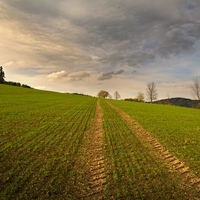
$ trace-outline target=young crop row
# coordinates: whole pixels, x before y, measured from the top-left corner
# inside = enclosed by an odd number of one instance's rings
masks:
[[[91,126],[95,115],[96,102],[96,98],[82,97],[78,98],[71,95],[64,95],[52,94],[48,96],[33,93],[30,98],[22,98],[23,95],[13,95],[12,99],[2,102],[1,117],[0,121],[1,127],[1,181],[1,199],[38,199],[36,198],[46,199],[55,197],[58,199],[69,198],[73,197],[76,188],[75,179],[77,175],[77,170],[81,170],[79,165],[76,165],[77,160],[79,160],[81,155],[79,151],[83,143],[84,138]],[[46,96],[46,102],[44,99]]]
[[[120,101],[109,101],[111,103],[119,108],[128,114],[145,129],[151,133],[153,137],[157,138],[163,146],[171,152],[175,156],[180,160],[190,167],[190,170],[199,177],[200,175],[200,156],[199,158],[200,152],[200,114],[199,110],[195,109],[191,109],[172,106],[162,105],[155,105],[151,104],[139,103]]]
[[[191,188],[183,185],[177,174],[169,171],[151,147],[137,133],[116,110],[111,107],[103,98],[100,101],[102,109],[99,108],[96,98],[40,91],[22,88],[0,85],[1,94],[0,101],[0,128],[1,162],[0,171],[1,175],[0,190],[0,195],[2,199],[91,199],[95,196],[95,189],[99,188],[100,196],[110,199],[192,199],[196,197],[196,192]],[[139,123],[139,113],[145,110],[140,108],[140,110],[135,112]],[[121,101],[110,101],[114,104],[121,103]],[[120,105],[124,109],[128,107]],[[101,121],[98,117],[103,116]],[[103,142],[102,139],[102,130],[103,132]],[[148,126],[147,122],[144,127]]]
[[[101,100],[101,105],[103,109],[104,148],[105,158],[105,171],[107,176],[106,197],[109,199],[126,199],[130,198],[137,199],[185,199],[191,198],[185,194],[190,190],[181,186],[181,181],[177,175],[169,171],[156,155],[154,151],[148,147],[148,146],[137,134],[120,115],[103,100]],[[196,194],[196,191],[191,190],[192,191]]]

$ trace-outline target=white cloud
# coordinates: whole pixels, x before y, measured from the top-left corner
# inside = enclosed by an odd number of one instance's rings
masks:
[[[52,73],[47,76],[49,79],[58,79],[62,78],[67,77],[67,72],[65,72],[64,70],[62,71]]]
[[[44,86],[36,86],[33,88],[41,90],[45,90],[47,88]]]
[[[15,62],[13,61],[9,61],[5,63],[4,62],[4,66],[9,66],[13,64]]]
[[[63,70],[61,71],[55,72],[48,75],[47,77],[51,80],[56,80],[71,81],[79,81],[87,77],[89,77],[89,73],[82,71],[75,72],[71,73],[67,73],[67,72]]]

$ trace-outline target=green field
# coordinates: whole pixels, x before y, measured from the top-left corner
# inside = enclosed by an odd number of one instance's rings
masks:
[[[196,199],[200,198],[198,190],[190,184],[185,183],[179,173],[170,169],[148,144],[115,109],[109,106],[108,101],[128,114],[154,137],[158,139],[161,144],[186,165],[190,167],[190,171],[198,178],[200,174],[199,162],[200,148],[200,114],[198,109],[187,109],[169,106],[138,103],[100,99],[78,95],[64,94],[10,86],[0,84],[0,139],[1,147],[0,151],[1,161],[0,171],[1,175],[0,194],[1,199],[94,199],[95,195],[100,199]],[[96,144],[95,129],[98,124],[102,129],[96,130],[101,132],[102,138],[98,139],[101,161],[96,160],[94,149]],[[102,120],[98,121],[96,112],[102,112]],[[100,103],[101,110],[97,111],[97,103]],[[97,168],[94,177],[92,174],[95,168]]]
[[[159,140],[162,145],[177,157],[184,162],[190,167],[192,171],[200,177],[200,110],[196,109],[192,109],[180,107],[163,105],[141,103],[118,101],[109,101],[114,105],[126,112],[146,130],[148,130],[153,136]]]
[[[73,186],[74,176],[78,169],[74,166],[79,158],[76,156],[83,140],[84,136],[91,125],[95,112],[96,98],[78,96],[74,95],[62,94],[51,92],[47,92],[30,89],[5,86],[0,85],[1,97],[0,96],[1,114],[0,122],[1,126],[1,170],[3,183],[1,185],[2,195],[3,199],[15,199],[46,198],[50,196],[63,196],[70,197],[74,190]]]

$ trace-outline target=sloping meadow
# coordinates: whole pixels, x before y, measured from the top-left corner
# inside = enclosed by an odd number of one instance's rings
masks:
[[[189,166],[193,173],[200,177],[200,114],[200,110],[196,109],[186,108],[166,105],[162,105],[143,103],[130,102],[120,101],[111,101],[110,102],[125,112],[129,115],[139,124],[146,130],[150,132],[152,136],[158,139],[160,143],[174,155],[178,158],[188,166]]]
[[[84,172],[84,166],[76,163],[82,159],[79,153],[85,136],[92,125],[95,114],[96,104],[96,98],[51,92],[42,91],[31,89],[0,85],[1,94],[0,101],[1,108],[0,112],[1,136],[1,187],[1,197],[4,199],[46,199],[50,198],[57,199],[68,199],[75,198],[78,185],[78,171]]]
[[[183,182],[181,174],[176,172],[176,170],[170,169],[168,166],[155,149],[151,147],[145,137],[147,135],[143,135],[137,129],[132,127],[128,121],[114,108],[104,101],[100,101],[103,109],[104,121],[103,126],[104,130],[105,160],[105,168],[107,172],[108,181],[106,193],[108,199],[127,199],[131,198],[136,199],[192,199],[199,196],[197,194],[199,189],[197,186],[197,191],[193,188],[187,185],[187,180]],[[128,104],[122,101],[113,101],[109,100],[109,102],[121,108],[131,115],[135,119],[138,115],[132,110],[141,109],[142,104],[138,103],[134,104]],[[146,106],[146,112],[143,116],[141,121],[148,120],[148,112]],[[152,126],[156,126],[159,121],[155,121]],[[195,183],[199,184],[199,180]],[[176,144],[180,146],[180,143]],[[197,169],[197,166],[193,169]],[[145,104],[143,104],[144,108]]]
[[[64,94],[10,86],[0,84],[0,142],[1,164],[0,169],[1,177],[0,190],[2,199],[93,199],[98,196],[102,199],[198,199],[200,195],[195,188],[182,182],[182,178],[174,171],[169,169],[153,148],[148,143],[127,121],[112,105],[126,113],[153,136],[172,154],[186,164],[195,176],[199,177],[200,171],[199,167],[200,143],[200,117],[199,110],[180,108],[168,106],[100,99],[79,95]]]

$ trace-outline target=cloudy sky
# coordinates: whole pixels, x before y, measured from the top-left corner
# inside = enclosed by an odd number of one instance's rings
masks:
[[[140,90],[145,93],[147,83],[154,81],[158,88],[159,98],[176,97],[193,98],[189,87],[196,76],[200,76],[200,0],[77,0],[0,0],[0,64],[4,69],[7,81],[15,81],[30,85],[35,88],[54,91],[83,93],[95,96],[101,90],[107,90],[112,96],[116,90],[120,93],[122,98],[135,98]]]

